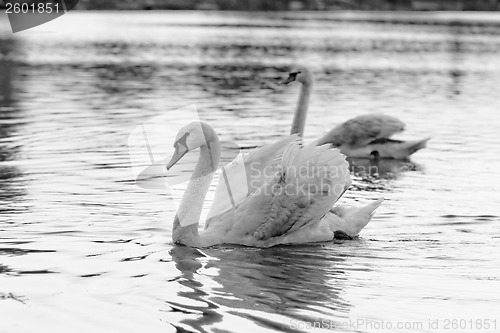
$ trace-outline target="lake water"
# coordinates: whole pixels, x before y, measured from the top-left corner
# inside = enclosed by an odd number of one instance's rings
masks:
[[[13,35],[4,16],[0,18],[0,332],[238,332],[303,331],[492,332],[500,330],[500,195],[500,153],[500,14],[285,13],[121,12],[72,12],[48,24]],[[407,123],[406,139],[432,137],[427,148],[413,155],[412,163],[382,163],[379,174],[354,176],[353,186],[340,201],[347,205],[363,204],[382,196],[386,199],[359,239],[316,245],[260,249],[225,246],[198,250],[171,244],[171,229],[175,211],[169,193],[137,187],[130,167],[127,139],[133,128],[163,112],[195,103],[201,116],[216,127],[219,134],[245,148],[270,142],[289,131],[299,85],[278,86],[274,83],[294,64],[306,64],[316,75],[304,140],[311,141],[336,124],[359,114],[381,112],[399,117]]]

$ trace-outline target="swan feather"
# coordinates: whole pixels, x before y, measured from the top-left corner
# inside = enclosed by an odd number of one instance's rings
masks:
[[[208,221],[208,226],[202,233],[204,238],[212,237],[226,238],[228,243],[232,242],[249,245],[268,246],[290,242],[307,242],[333,239],[333,233],[318,223],[344,192],[350,183],[350,179],[347,162],[337,149],[333,149],[326,146],[315,146],[301,147],[299,143],[292,143],[285,148],[274,176],[232,209],[224,212]],[[309,176],[305,178],[302,172],[309,172]],[[292,193],[282,190],[291,187]],[[314,232],[313,228],[320,228],[320,232]],[[325,170],[320,173],[316,170]]]
[[[299,142],[299,135],[290,135],[273,143],[264,145],[251,151],[251,152],[242,156],[243,164],[237,158],[231,163],[225,166],[223,171],[229,174],[236,174],[236,178],[240,179],[245,178],[248,186],[239,186],[235,188],[228,189],[226,181],[219,181],[216,187],[214,199],[207,217],[213,217],[219,215],[223,212],[232,209],[234,204],[237,204],[247,197],[252,192],[263,185],[268,179],[268,174],[260,171],[275,167],[279,163],[279,159],[285,147],[294,142]],[[206,227],[209,225],[209,220],[207,220]],[[222,176],[218,179],[222,180]]]
[[[344,145],[355,147],[364,146],[375,140],[386,139],[397,133],[402,132],[405,128],[405,124],[397,118],[388,115],[380,114],[368,114],[366,115],[362,115],[349,120],[335,127],[328,133],[318,140],[318,144],[330,143],[338,147]]]

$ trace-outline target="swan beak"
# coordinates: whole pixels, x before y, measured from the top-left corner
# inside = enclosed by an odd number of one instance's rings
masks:
[[[295,75],[290,74],[287,78],[278,82],[278,85],[282,85],[287,84],[291,82],[295,81]]]
[[[168,171],[173,166],[189,151],[186,147],[182,146],[179,147],[181,147],[180,149],[177,145],[174,153],[172,157],[168,163],[166,167]]]

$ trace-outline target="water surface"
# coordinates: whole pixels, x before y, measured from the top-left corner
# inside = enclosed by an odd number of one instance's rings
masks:
[[[1,332],[65,331],[80,332],[190,331],[195,332],[286,331],[332,330],[361,332],[384,331],[430,332],[445,329],[446,320],[466,320],[460,332],[477,332],[476,320],[489,319],[492,333],[500,328],[498,313],[500,219],[499,176],[500,16],[488,14],[427,14],[277,13],[129,12],[73,12],[48,24],[14,35],[9,32],[5,15],[0,17],[0,319]],[[408,129],[402,138],[432,137],[428,148],[415,154],[411,163],[381,163],[378,174],[355,175],[351,190],[340,200],[347,205],[362,204],[383,196],[386,200],[359,239],[311,246],[292,246],[261,249],[222,247],[200,250],[171,245],[171,227],[175,213],[170,196],[166,192],[141,189],[135,185],[128,157],[127,136],[136,126],[165,111],[195,103],[202,118],[211,123],[222,137],[234,139],[242,148],[266,143],[288,133],[299,87],[294,85],[284,87],[274,84],[294,64],[308,64],[316,78],[304,139],[311,141],[336,124],[359,114],[383,112],[404,119]]]

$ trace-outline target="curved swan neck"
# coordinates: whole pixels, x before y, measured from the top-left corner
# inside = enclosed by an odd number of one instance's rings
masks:
[[[290,134],[299,134],[302,138],[304,131],[305,123],[307,115],[309,101],[312,89],[312,82],[304,82],[301,87],[298,101],[293,120]]]
[[[215,171],[217,170],[220,158],[220,144],[216,135],[213,135],[211,139],[206,146],[200,147],[200,155],[197,164],[185,191],[174,221],[172,237],[174,243],[195,246],[200,243],[198,231],[199,221],[201,214],[205,197],[210,185]]]

